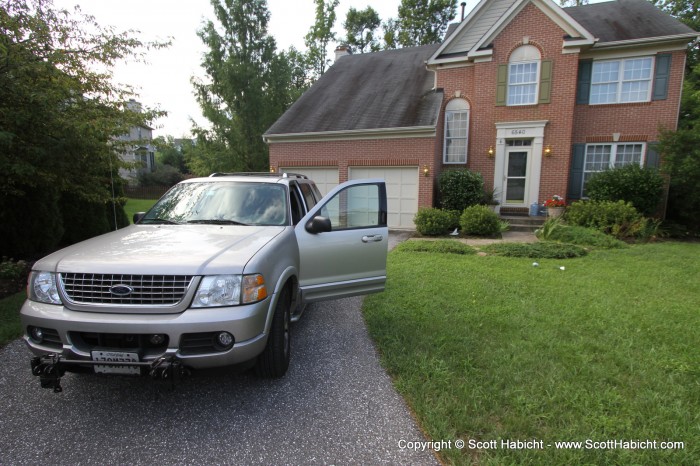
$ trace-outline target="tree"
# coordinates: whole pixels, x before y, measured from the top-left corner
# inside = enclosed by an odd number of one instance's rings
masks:
[[[653,4],[685,24],[692,29],[696,31],[700,31],[700,0],[651,0]],[[700,41],[695,40],[691,45],[688,51],[688,56],[686,64],[686,70],[690,72],[700,61]]]
[[[289,81],[282,83],[278,76],[291,77],[290,68],[283,56],[276,56],[274,38],[268,34],[267,28],[270,16],[265,0],[211,0],[217,24],[209,20],[197,34],[209,49],[204,55],[202,66],[209,78],[208,82],[193,80],[196,96],[204,116],[211,122],[211,130],[195,126],[193,131],[197,139],[196,148],[188,159],[188,167],[196,174],[203,175],[215,171],[267,171],[268,162],[268,149],[262,138],[262,133],[288,108],[290,97],[286,94]]]
[[[187,143],[186,140],[176,140],[171,136],[160,136],[152,140],[152,143],[156,150],[156,154],[155,154],[157,163],[161,165],[167,165],[173,167],[183,174],[187,173],[187,166],[186,168],[184,153],[186,145],[191,145],[191,142]]]
[[[402,0],[398,10],[398,43],[404,47],[439,43],[447,30],[448,24],[456,17],[456,3],[452,0]]]
[[[324,74],[331,61],[327,58],[327,48],[330,42],[335,39],[336,34],[332,31],[336,18],[335,8],[336,8],[340,0],[331,0],[327,3],[323,0],[314,0],[316,6],[315,15],[315,21],[305,38],[305,44],[308,49],[307,55],[314,74],[314,78],[317,79]]]
[[[560,0],[560,5],[564,7],[573,6],[579,6],[584,5],[589,3],[589,0]]]
[[[399,26],[397,20],[390,17],[387,21],[382,23],[383,37],[384,42],[383,49],[395,49],[399,46],[398,40]]]
[[[0,5],[0,237],[4,238],[3,253],[26,257],[44,253],[63,241],[80,239],[89,230],[91,234],[105,231],[112,219],[124,217],[111,209],[120,207],[111,198],[119,189],[118,169],[120,165],[118,153],[124,144],[117,139],[133,126],[143,125],[163,112],[150,111],[138,113],[128,109],[127,102],[134,94],[131,87],[113,84],[108,70],[118,61],[128,57],[137,61],[149,47],[161,47],[168,44],[144,44],[134,37],[135,30],[117,34],[100,26],[93,18],[76,11],[72,17],[67,11],[55,11],[51,0],[9,0]],[[94,217],[94,212],[101,212],[101,218],[95,218],[97,227],[62,238],[66,221],[59,206],[68,200],[77,210],[85,212],[86,217]]]
[[[381,26],[381,21],[377,12],[370,5],[364,10],[358,10],[352,7],[347,11],[346,20],[343,24],[346,31],[346,35],[345,42],[355,50],[360,53],[365,53],[366,49],[371,52],[378,51],[380,47],[374,32]]]

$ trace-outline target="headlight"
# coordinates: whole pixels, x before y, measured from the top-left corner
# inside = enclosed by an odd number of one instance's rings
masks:
[[[30,276],[29,285],[29,298],[30,300],[39,302],[58,305],[62,304],[58,291],[56,275],[55,273],[49,272],[33,271]]]
[[[195,295],[192,307],[198,308],[203,307],[232,306],[257,302],[267,298],[267,293],[263,277],[259,274],[252,275],[228,275],[204,276]]]

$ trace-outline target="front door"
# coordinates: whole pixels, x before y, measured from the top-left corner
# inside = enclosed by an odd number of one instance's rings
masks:
[[[302,299],[305,303],[384,291],[386,279],[386,263],[388,244],[387,209],[387,196],[384,179],[349,181],[335,188],[314,207],[295,227],[300,257],[300,270],[299,277]],[[314,222],[326,224],[325,228],[312,228]]]
[[[528,189],[529,161],[531,154],[531,140],[507,140],[505,167],[504,186],[504,194],[503,205],[521,207],[526,205],[527,191]]]

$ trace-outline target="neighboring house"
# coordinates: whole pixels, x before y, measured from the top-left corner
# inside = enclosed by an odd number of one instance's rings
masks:
[[[263,135],[270,148],[270,165],[273,170],[291,170],[311,175],[320,187],[329,188],[350,178],[379,177],[387,179],[391,228],[412,228],[416,209],[436,203],[437,176],[444,170],[464,167],[482,174],[486,187],[496,189],[503,213],[528,213],[528,207],[557,194],[571,201],[584,197],[586,180],[595,172],[631,163],[657,167],[661,161],[654,147],[662,128],[676,129],[687,45],[699,34],[644,0],[623,0],[563,9],[551,0],[482,0],[466,18],[450,29],[442,44],[342,57]]]
[[[154,172],[156,167],[155,160],[155,149],[151,142],[153,138],[152,134],[153,128],[146,126],[136,126],[131,128],[129,133],[118,138],[121,141],[132,141],[135,143],[119,155],[123,161],[134,165],[134,168],[129,169],[121,168],[119,172],[120,176],[131,183],[136,181],[139,173],[144,172]],[[131,98],[127,105],[130,110],[140,113],[142,109],[141,104]]]

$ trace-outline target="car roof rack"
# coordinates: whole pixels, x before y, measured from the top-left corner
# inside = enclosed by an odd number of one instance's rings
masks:
[[[267,177],[283,178],[287,178],[310,179],[306,175],[294,173],[288,173],[266,172],[233,172],[229,173],[225,172],[215,172],[208,176],[210,177],[233,176]]]

